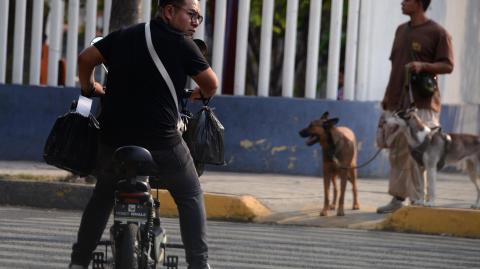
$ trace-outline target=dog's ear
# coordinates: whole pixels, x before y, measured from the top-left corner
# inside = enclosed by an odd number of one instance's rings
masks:
[[[332,126],[337,124],[339,122],[339,118],[333,118],[328,120],[330,121],[328,122],[331,122]]]
[[[418,110],[415,105],[414,105],[410,107],[406,110],[406,115],[407,113],[409,118],[410,117],[412,113],[416,113]]]
[[[333,119],[329,119],[323,123],[323,127],[327,129],[332,127],[338,123],[339,122],[339,118],[331,118]]]
[[[324,120],[328,119],[329,113],[328,111],[327,111],[323,113],[320,119]]]
[[[401,110],[396,113],[395,114],[395,115],[404,120],[409,120],[411,116],[410,113],[412,111],[406,110],[408,111]]]

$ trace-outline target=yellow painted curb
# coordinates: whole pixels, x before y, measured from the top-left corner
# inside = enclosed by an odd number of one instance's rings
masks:
[[[205,206],[208,219],[216,219],[242,221],[251,221],[259,217],[263,217],[271,214],[271,211],[262,204],[255,198],[251,196],[240,196],[220,194],[206,193],[204,194]],[[175,203],[169,192],[165,190],[159,190],[160,208],[161,215],[167,217],[178,217],[178,211]],[[152,194],[156,196],[156,190],[152,190]]]
[[[402,232],[413,232],[429,234],[440,234],[476,238],[480,238],[480,211],[475,210],[463,209],[437,208],[419,207],[405,207],[396,211],[381,224],[377,228],[386,230],[390,230]]]

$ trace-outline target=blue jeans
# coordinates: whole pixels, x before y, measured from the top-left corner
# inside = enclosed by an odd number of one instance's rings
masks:
[[[208,249],[206,238],[206,218],[203,195],[193,161],[188,148],[182,139],[182,142],[170,148],[166,149],[151,151],[152,156],[159,168],[159,173],[155,176],[161,180],[161,186],[167,189],[172,196],[178,208],[181,236],[185,247],[186,259],[190,269],[200,269],[207,268]],[[98,163],[96,171],[97,181],[92,195],[83,213],[76,243],[72,246],[71,263],[85,266],[89,265],[94,250],[103,233],[114,205],[114,196],[115,186],[119,178],[115,174],[111,164],[114,148],[100,144],[98,155]],[[153,186],[156,182],[151,182]]]

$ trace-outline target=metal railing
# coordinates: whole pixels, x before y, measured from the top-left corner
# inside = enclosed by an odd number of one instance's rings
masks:
[[[15,24],[12,69],[12,84],[22,84],[39,85],[42,30],[45,3],[49,4],[50,10],[48,22],[49,41],[48,72],[48,85],[57,87],[58,75],[58,62],[62,56],[63,19],[66,8],[68,30],[66,39],[66,86],[75,86],[77,70],[78,29],[81,22],[85,27],[84,46],[88,46],[90,40],[95,37],[97,24],[97,0],[85,0],[85,16],[80,16],[80,0],[33,0],[31,47],[25,48],[26,0],[0,0],[0,83],[5,83],[7,66],[6,55],[13,52],[7,51],[8,12],[10,4],[15,4]],[[294,87],[297,23],[299,0],[287,0],[287,7],[285,33],[285,45],[283,59],[283,71],[280,78],[270,78],[273,22],[275,0],[263,0],[258,82],[257,96],[269,96],[269,83],[271,79],[282,79],[282,97],[292,97]],[[318,56],[321,25],[322,0],[311,0],[309,8],[308,37],[304,98],[315,98],[318,86]],[[342,17],[344,0],[331,0],[330,30],[326,90],[326,99],[337,99],[341,46]],[[234,91],[234,95],[245,95],[249,17],[250,13],[250,0],[239,0],[238,5],[238,14],[235,59]],[[360,0],[349,0],[346,48],[344,99],[355,100],[354,88],[356,69],[356,60]],[[227,0],[200,0],[201,9],[205,10],[206,2],[215,1],[212,59],[212,67],[222,82],[223,73]],[[103,17],[103,35],[108,33],[112,0],[104,0]],[[142,0],[141,21],[149,20],[151,12],[150,0]],[[30,48],[29,75],[28,83],[23,80],[23,75],[27,67],[23,66],[25,49]],[[204,39],[205,25],[201,24],[195,37]]]

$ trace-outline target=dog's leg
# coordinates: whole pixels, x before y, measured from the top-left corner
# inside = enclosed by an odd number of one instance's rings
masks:
[[[338,188],[336,180],[336,176],[334,173],[331,178],[331,182],[333,189],[333,199],[330,203],[329,208],[329,210],[335,210],[338,196]]]
[[[328,215],[329,201],[329,190],[331,178],[331,174],[328,172],[324,170],[324,203],[323,208],[320,213],[320,216],[326,216]]]
[[[352,208],[353,210],[357,210],[361,208],[360,207],[358,200],[358,193],[356,181],[357,177],[357,173],[355,169],[351,169],[350,171],[349,169],[349,181],[350,181],[352,185],[353,199],[353,204]]]
[[[472,182],[475,186],[477,191],[477,198],[475,203],[473,204],[472,204],[471,208],[476,209],[480,209],[480,190],[478,182],[477,171],[477,164],[479,163],[478,159],[472,160],[468,159],[467,161],[466,159],[466,170],[468,171],[469,177]]]
[[[431,207],[435,205],[436,191],[436,185],[437,171],[436,166],[432,166],[427,168],[427,174],[426,172],[427,180],[427,195],[426,199],[425,206]]]
[[[420,166],[413,160],[409,160],[410,164],[409,166],[411,170],[409,174],[410,178],[409,184],[411,184],[409,196],[413,205],[418,206],[424,206],[426,197],[426,179],[428,182],[428,178],[426,175],[427,172],[425,168]]]
[[[340,179],[341,183],[340,190],[340,194],[337,212],[337,216],[343,216],[345,215],[344,210],[344,203],[346,186],[348,178],[348,173],[345,171],[341,171],[340,174]]]

